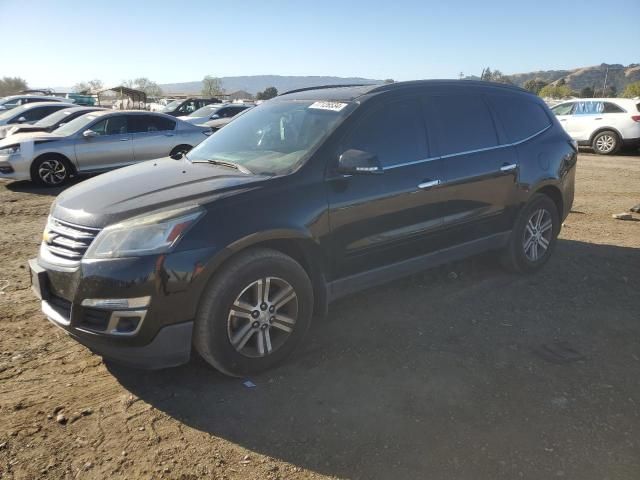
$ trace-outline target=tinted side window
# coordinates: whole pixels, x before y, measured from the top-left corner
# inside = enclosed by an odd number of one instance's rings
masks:
[[[129,132],[134,133],[145,133],[149,132],[173,130],[175,126],[176,122],[166,118],[149,115],[129,115]]]
[[[403,100],[390,103],[375,109],[358,122],[344,146],[343,150],[352,149],[361,150],[376,154],[383,167],[421,159],[426,157],[426,134],[419,104],[417,100]]]
[[[489,109],[481,96],[477,95],[445,95],[429,97],[428,100],[433,119],[429,124],[429,128],[433,131],[440,149],[440,155],[446,155],[460,153],[480,149],[494,147],[498,145],[497,135]]]
[[[507,136],[508,142],[517,142],[527,138],[538,133],[550,125],[551,123],[543,107],[536,102],[529,99],[517,96],[497,95],[490,95],[488,98]]]
[[[622,108],[617,105],[610,102],[604,102],[603,111],[603,113],[623,113],[625,112]]]
[[[126,134],[128,130],[127,129],[127,118],[124,116],[114,116],[98,122],[89,128],[94,131],[100,135],[109,135]]]

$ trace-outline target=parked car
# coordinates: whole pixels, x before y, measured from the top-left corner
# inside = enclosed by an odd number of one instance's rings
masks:
[[[17,125],[30,125],[60,110],[75,106],[73,104],[58,102],[38,102],[36,103],[28,103],[6,111],[0,112],[0,139],[5,137],[12,128]]]
[[[567,133],[582,146],[590,146],[596,153],[606,155],[614,154],[624,147],[640,147],[640,101],[631,99],[615,98],[594,98],[592,99],[577,99],[563,102],[552,107],[551,111],[555,114]]]
[[[451,80],[294,90],[247,111],[179,160],[167,158],[108,173],[67,189],[53,204],[38,258],[30,261],[33,289],[42,300],[43,313],[55,324],[99,354],[130,365],[157,368],[188,362],[193,346],[209,364],[229,375],[249,375],[271,367],[286,358],[303,338],[313,315],[322,315],[335,298],[431,267],[489,250],[500,251],[505,266],[517,272],[535,272],[549,259],[562,223],[572,206],[577,148],[540,98],[520,88],[493,83]]]
[[[221,103],[220,100],[213,98],[189,98],[182,100],[175,100],[166,105],[161,111],[163,113],[174,116],[183,116],[188,115],[205,106],[214,103]]]
[[[248,104],[210,104],[201,108],[186,116],[180,116],[179,118],[187,122],[200,125],[212,120],[221,120],[230,119],[241,112],[253,106]]]
[[[212,133],[210,128],[193,125],[163,114],[140,111],[110,111],[104,110],[83,115],[65,124],[52,132],[18,133],[0,141],[0,177],[18,180],[31,180],[43,186],[57,186],[63,184],[73,175],[97,173],[150,159],[177,155],[188,151]]]
[[[33,95],[28,94],[24,95],[14,95],[0,98],[0,113],[5,110],[9,110],[28,103],[47,102],[54,102],[73,103],[73,101],[66,98],[42,95]]]
[[[52,132],[61,126],[82,115],[93,112],[103,110],[103,108],[95,107],[85,107],[81,106],[77,107],[64,108],[53,113],[32,124],[28,124],[24,123],[15,125],[8,129],[6,136],[9,136],[16,133],[39,132]]]
[[[232,117],[218,118],[210,120],[200,124],[200,125],[210,127],[214,133],[228,124],[233,120],[236,119],[247,112],[256,105],[252,105],[238,113]]]

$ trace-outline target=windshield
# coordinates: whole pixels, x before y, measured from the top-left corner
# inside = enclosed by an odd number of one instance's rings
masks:
[[[276,175],[290,173],[305,161],[309,153],[355,108],[355,104],[331,102],[297,101],[270,101],[249,110],[190,151],[187,158],[191,161],[222,161],[231,162],[242,166],[256,174]]]
[[[60,122],[64,122],[67,117],[72,113],[67,110],[63,109],[51,114],[36,122],[33,126],[44,127],[49,127],[57,124]]]
[[[222,107],[218,103],[217,105],[213,104],[215,105],[207,105],[198,109],[187,116],[192,117],[207,117],[211,115],[217,110]]]
[[[182,102],[182,100],[174,100],[165,106],[161,111],[164,112],[169,112],[175,110]]]
[[[74,134],[79,131],[86,129],[87,126],[97,118],[95,115],[87,114],[79,116],[75,119],[68,122],[56,129],[53,133],[58,134],[56,135],[66,136]]]

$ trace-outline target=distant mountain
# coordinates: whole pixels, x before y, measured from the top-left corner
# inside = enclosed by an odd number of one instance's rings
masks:
[[[273,86],[280,92],[295,89],[323,85],[354,84],[375,84],[382,83],[382,80],[378,80],[355,77],[313,76],[290,76],[268,75],[257,75],[255,76],[244,76],[220,77],[222,82],[222,86],[226,92],[231,93],[240,90],[244,90],[252,94]],[[189,82],[164,84],[160,85],[163,90],[166,94],[176,93],[193,94],[200,94],[202,89],[202,81]]]
[[[604,85],[605,75],[607,76],[607,86],[614,85],[620,94],[628,84],[636,81],[640,81],[640,64],[632,64],[625,66],[618,64],[604,64],[596,66],[583,67],[570,70],[550,70],[508,75],[513,83],[519,86],[523,86],[526,81],[533,79],[539,79],[549,83],[556,83],[563,79],[572,90],[579,92],[582,88],[589,87],[597,89],[601,89]]]

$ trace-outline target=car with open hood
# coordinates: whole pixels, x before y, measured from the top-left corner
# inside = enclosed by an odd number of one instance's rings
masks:
[[[25,104],[9,110],[0,111],[0,139],[6,137],[8,132],[16,126],[23,125],[30,125],[60,110],[75,106],[73,104],[58,102],[38,102]]]
[[[18,133],[48,132],[52,132],[63,125],[80,116],[89,113],[105,109],[98,107],[74,106],[75,107],[64,108],[53,113],[32,124],[23,123],[12,126],[6,132],[5,137]]]

